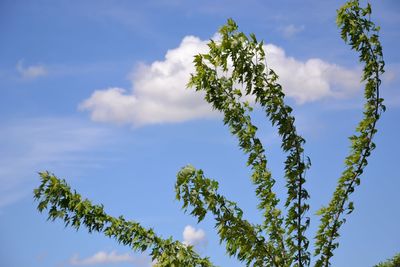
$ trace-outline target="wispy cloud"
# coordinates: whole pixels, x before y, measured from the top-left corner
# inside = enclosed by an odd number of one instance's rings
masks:
[[[184,228],[183,235],[183,241],[182,243],[186,245],[197,246],[205,246],[207,243],[206,235],[203,229],[197,229],[190,225],[188,225]]]
[[[164,61],[155,61],[149,65],[143,64],[134,70],[130,76],[132,87],[130,91],[123,88],[113,87],[95,91],[91,96],[79,105],[79,109],[89,111],[93,121],[108,122],[120,124],[130,124],[136,127],[149,124],[170,123],[181,122],[199,118],[207,118],[219,116],[203,99],[203,94],[185,88],[193,69],[193,55],[207,51],[207,42],[193,36],[186,36],[177,48],[167,51]],[[300,104],[307,102],[315,101],[325,98],[336,98],[350,95],[359,89],[359,71],[346,68],[315,58],[303,61],[287,56],[284,50],[277,46],[270,44],[263,47],[267,55],[268,65],[278,73],[282,85],[287,96],[293,98]]]
[[[31,181],[36,172],[57,166],[60,168],[63,166],[80,166],[91,163],[84,157],[84,153],[95,150],[99,146],[107,142],[109,134],[108,130],[97,126],[88,126],[81,122],[74,119],[64,118],[42,118],[38,119],[22,120],[18,122],[4,123],[0,135],[0,208],[13,203],[23,197],[31,191]]]
[[[93,265],[108,264],[129,263],[133,263],[137,266],[152,266],[151,260],[147,257],[141,256],[143,257],[135,257],[130,253],[122,253],[120,254],[115,251],[108,252],[100,251],[89,257],[85,258],[80,258],[78,254],[74,255],[69,261],[69,265],[80,266],[86,266]]]
[[[303,25],[297,26],[293,24],[290,24],[280,28],[280,30],[283,36],[288,39],[291,38],[301,32],[305,29],[305,26]]]
[[[22,78],[27,79],[33,79],[38,77],[47,75],[48,71],[47,70],[44,66],[40,64],[27,66],[24,66],[23,61],[24,60],[19,60],[16,66],[16,69]]]

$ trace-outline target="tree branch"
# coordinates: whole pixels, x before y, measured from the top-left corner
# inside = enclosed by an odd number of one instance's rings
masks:
[[[89,232],[103,232],[106,236],[114,238],[119,243],[129,246],[136,251],[142,251],[151,250],[152,259],[157,261],[156,266],[189,266],[208,267],[215,266],[206,258],[202,258],[193,251],[192,247],[186,246],[178,241],[174,241],[170,238],[165,240],[156,235],[152,229],[146,229],[136,222],[126,220],[121,216],[117,218],[111,216],[105,213],[102,205],[94,205],[87,199],[83,200],[81,196],[75,192],[72,192],[69,186],[62,180],[47,172],[40,173],[41,179],[41,184],[38,188],[34,190],[34,199],[39,202],[38,209],[41,212],[48,209],[48,219],[54,220],[59,219],[63,220],[66,226],[71,225],[74,229],[79,229],[81,225],[85,226]]]
[[[216,228],[220,237],[221,242],[225,240],[227,252],[232,256],[236,256],[241,261],[245,261],[248,266],[277,266],[284,266],[282,260],[279,256],[278,251],[260,235],[255,226],[251,224],[246,220],[242,219],[242,210],[233,202],[228,200],[217,192],[218,188],[218,183],[214,180],[209,179],[204,177],[202,170],[197,170],[192,166],[186,166],[177,174],[177,182],[175,187],[177,200],[183,200],[183,208],[187,211],[189,204],[192,208],[191,215],[197,217],[199,221],[203,220],[208,211],[212,213],[216,221]]]
[[[378,39],[378,28],[370,21],[371,8],[369,4],[364,8],[360,8],[358,0],[354,0],[345,4],[342,8],[338,10],[338,24],[342,30],[342,38],[351,45],[354,50],[360,52],[360,61],[365,63],[362,80],[366,80],[365,93],[366,102],[364,113],[364,117],[359,124],[357,128],[358,136],[355,135],[349,138],[352,142],[350,155],[346,159],[346,168],[339,180],[338,185],[328,207],[321,209],[319,213],[321,216],[321,223],[316,238],[316,255],[321,255],[315,266],[329,266],[333,250],[338,247],[338,243],[333,242],[339,235],[338,231],[340,227],[346,220],[340,218],[347,209],[347,214],[352,212],[354,207],[351,201],[346,209],[345,204],[348,202],[349,196],[360,183],[360,177],[367,164],[367,160],[375,146],[372,140],[376,132],[376,124],[381,114],[385,109],[379,94],[380,82],[381,84],[380,76],[384,71],[384,64],[381,45]],[[375,33],[369,36],[371,31]]]

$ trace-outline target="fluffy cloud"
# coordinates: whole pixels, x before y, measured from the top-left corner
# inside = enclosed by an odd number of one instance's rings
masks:
[[[152,266],[150,259],[143,257],[135,257],[128,253],[118,254],[117,252],[113,251],[109,253],[101,251],[92,256],[85,258],[81,258],[77,255],[73,256],[69,261],[69,264],[74,265],[88,265],[107,264],[122,263],[127,262],[137,264],[134,266]]]
[[[16,67],[16,69],[23,79],[33,79],[38,77],[43,76],[47,74],[47,69],[42,65],[35,65],[24,67],[23,62],[21,59],[17,64]]]
[[[197,229],[197,230],[193,227],[189,225],[188,225],[184,228],[183,235],[183,244],[194,246],[202,246],[206,245],[206,236],[204,230],[200,229]]]
[[[193,55],[207,51],[207,42],[193,36],[186,36],[178,47],[167,51],[164,61],[156,61],[148,65],[143,64],[135,69],[130,76],[132,83],[132,90],[114,87],[95,91],[91,96],[79,105],[79,110],[89,110],[92,120],[102,122],[110,122],[120,124],[130,124],[136,126],[142,126],[148,124],[154,124],[180,122],[200,118],[206,118],[218,116],[204,100],[202,94],[185,88],[191,74],[194,70],[193,63]],[[288,97],[292,97],[299,104],[329,97],[339,97],[346,96],[358,89],[358,72],[329,63],[317,58],[303,61],[287,56],[282,48],[269,44],[264,47],[267,53],[268,66],[276,70],[280,77],[280,81]]]
[[[186,121],[191,119],[208,117],[212,117],[216,115],[205,102],[202,95],[186,88],[190,73],[194,72],[193,61],[193,56],[199,53],[203,53],[207,51],[206,41],[201,41],[198,37],[186,36],[183,40],[178,48],[167,51],[164,61],[158,61],[154,62],[150,65],[142,65],[135,69],[130,76],[134,90],[128,93],[125,89],[119,88],[111,88],[95,91],[90,98],[81,103],[79,108],[82,110],[90,110],[93,121],[123,123],[130,123],[136,126],[140,126],[146,124],[151,124]]]
[[[359,79],[359,71],[346,69],[335,64],[331,64],[322,60],[317,58],[313,58],[303,62],[292,57],[288,57],[283,49],[271,44],[264,46],[267,56],[268,64],[280,77],[279,81],[282,85],[286,95],[295,99],[297,103],[301,103],[310,102],[329,97],[342,97],[353,94],[356,90],[360,88]]]

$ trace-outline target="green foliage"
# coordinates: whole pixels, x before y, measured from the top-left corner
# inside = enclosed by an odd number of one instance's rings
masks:
[[[281,85],[277,84],[278,77],[273,70],[267,69],[265,56],[262,42],[258,43],[254,35],[248,37],[238,30],[236,23],[229,19],[227,24],[220,29],[221,40],[217,42],[211,41],[209,45],[209,53],[195,56],[196,75],[192,75],[189,86],[195,87],[197,91],[206,91],[205,99],[216,109],[224,113],[224,123],[229,126],[232,134],[238,137],[240,147],[248,156],[248,165],[253,169],[252,180],[256,187],[256,194],[260,201],[258,208],[263,211],[265,219],[263,225],[254,227],[263,231],[267,234],[266,244],[273,249],[269,252],[274,255],[272,260],[264,256],[266,262],[255,266],[263,266],[270,264],[277,266],[290,266],[292,262],[298,262],[299,266],[308,265],[311,256],[307,251],[309,243],[304,233],[308,225],[308,220],[301,220],[309,207],[304,201],[309,197],[303,186],[305,181],[304,176],[305,170],[309,167],[309,163],[305,163],[302,156],[304,139],[296,133],[294,118],[291,114],[292,109],[284,103],[284,96]],[[256,136],[257,127],[252,124],[250,114],[252,109],[247,102],[241,99],[252,95],[265,111],[267,118],[278,127],[279,134],[282,138],[282,149],[288,154],[285,166],[288,194],[285,205],[288,209],[287,217],[283,218],[282,211],[277,208],[278,200],[272,189],[275,181],[267,167],[267,162],[262,143]],[[247,260],[248,265],[252,262]]]
[[[235,22],[230,19],[220,30],[220,40],[209,42],[209,53],[194,56],[195,72],[187,85],[205,93],[205,100],[224,115],[223,121],[238,140],[239,147],[248,155],[247,163],[252,169],[251,180],[255,186],[255,193],[259,200],[258,207],[263,213],[264,219],[261,224],[252,224],[243,218],[243,211],[234,203],[218,193],[218,182],[205,177],[202,170],[186,165],[178,174],[175,188],[177,199],[183,201],[183,208],[200,221],[208,214],[214,217],[217,231],[221,242],[225,243],[227,252],[249,266],[277,266],[281,267],[298,266],[308,266],[312,263],[306,233],[310,220],[307,216],[309,195],[305,187],[306,171],[311,165],[309,158],[305,156],[303,147],[305,140],[297,133],[291,107],[285,104],[283,91],[277,74],[267,66],[267,59],[263,49],[263,42],[258,42],[254,35],[247,36],[239,31]],[[342,37],[359,55],[359,59],[364,65],[362,80],[365,81],[365,96],[364,117],[359,124],[354,135],[350,137],[351,151],[345,162],[345,169],[338,181],[337,187],[329,204],[319,210],[320,224],[315,240],[315,266],[329,266],[334,251],[338,246],[339,228],[345,221],[344,217],[353,211],[355,205],[350,200],[350,195],[360,183],[360,177],[368,163],[367,159],[376,145],[371,141],[376,131],[376,123],[385,108],[379,95],[380,75],[385,71],[381,47],[378,36],[379,28],[370,20],[371,6],[360,8],[358,0],[351,0],[338,10],[337,21]],[[122,217],[115,218],[107,215],[101,205],[94,205],[72,190],[66,183],[48,172],[40,173],[43,182],[34,192],[40,213],[46,209],[51,220],[60,219],[77,229],[83,224],[90,232],[98,231],[137,251],[148,251],[158,266],[213,266],[207,258],[202,258],[194,252],[192,247],[183,245],[179,242],[157,236],[152,229],[146,229],[136,222],[126,220]],[[274,126],[276,126],[282,142],[282,151],[286,153],[285,172],[287,195],[283,211],[278,208],[279,199],[273,191],[275,180],[267,166],[266,151],[257,135],[257,128],[251,121],[252,108],[247,99],[254,99]],[[400,256],[396,256],[392,261],[376,266],[397,266]]]
[[[345,161],[345,169],[339,179],[337,187],[328,206],[322,208],[319,212],[321,216],[321,222],[316,237],[316,244],[315,255],[320,256],[315,266],[328,266],[330,258],[333,256],[333,250],[339,246],[335,240],[339,237],[339,228],[345,222],[344,213],[350,214],[354,208],[354,203],[349,201],[349,196],[360,183],[360,176],[368,163],[367,159],[376,145],[371,141],[376,131],[376,123],[385,109],[383,104],[383,100],[379,95],[379,87],[381,83],[380,76],[384,71],[384,64],[381,45],[378,38],[378,34],[379,28],[370,20],[371,6],[368,4],[366,8],[360,8],[358,0],[354,0],[346,3],[343,7],[338,10],[337,19],[337,23],[341,30],[341,36],[344,41],[351,45],[352,49],[359,52],[359,60],[364,63],[362,80],[366,81],[364,94],[366,101],[364,108],[364,117],[359,124],[356,130],[357,133],[349,138],[351,142],[351,150],[349,155]]]
[[[261,234],[261,230],[242,218],[243,211],[233,202],[228,200],[217,192],[218,188],[218,183],[213,180],[205,178],[201,170],[197,170],[191,166],[187,166],[178,173],[176,187],[177,198],[183,200],[183,206],[186,210],[190,204],[193,208],[191,214],[196,217],[200,222],[209,211],[216,219],[216,227],[221,240],[226,242],[226,248],[229,255],[237,255],[238,260],[245,261],[248,265],[252,262],[257,266],[278,266],[282,261],[277,252],[272,245],[265,242],[265,238]]]
[[[400,267],[400,254],[396,254],[393,258],[386,261],[378,264],[373,267]]]
[[[172,238],[164,239],[156,235],[152,229],[146,229],[136,222],[132,221],[128,221],[121,216],[117,218],[112,217],[105,213],[102,205],[93,205],[89,200],[85,199],[75,192],[72,192],[70,187],[62,180],[47,172],[40,173],[41,179],[41,184],[38,188],[34,190],[34,198],[39,202],[38,209],[41,212],[46,209],[48,210],[48,220],[62,219],[67,227],[69,225],[78,230],[81,225],[85,226],[89,232],[102,232],[107,236],[115,239],[120,243],[130,247],[136,251],[149,251],[153,259],[157,261],[156,266],[195,266],[208,267],[213,266],[207,258],[201,258],[194,252],[192,247],[184,245],[178,241],[173,241]]]

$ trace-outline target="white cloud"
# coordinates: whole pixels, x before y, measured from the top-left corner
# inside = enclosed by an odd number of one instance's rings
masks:
[[[47,73],[47,69],[42,65],[33,65],[25,67],[24,68],[23,61],[21,60],[17,63],[16,68],[21,77],[25,79],[33,79],[41,76],[45,76]]]
[[[296,26],[292,24],[291,24],[284,27],[280,28],[280,30],[285,38],[290,38],[301,32],[305,29],[304,25],[298,26]]]
[[[337,98],[347,96],[352,94],[360,88],[360,74],[358,70],[352,70],[329,63],[317,58],[313,58],[303,62],[292,57],[288,57],[283,49],[271,44],[263,46],[267,56],[268,65],[278,74],[280,83],[282,84],[284,91],[287,96],[295,99],[297,103],[302,103],[314,101],[329,97]]]
[[[121,123],[128,123],[138,126],[149,124],[153,124],[171,122],[180,122],[198,118],[211,117],[216,116],[216,113],[212,111],[210,107],[203,99],[202,94],[197,93],[192,90],[186,90],[186,85],[190,77],[190,73],[194,72],[193,61],[193,56],[199,53],[203,53],[207,51],[206,41],[201,41],[198,37],[186,36],[182,41],[179,47],[168,51],[164,61],[156,61],[149,65],[143,64],[134,70],[130,76],[134,89],[132,92],[128,92],[124,89],[120,88],[111,88],[95,91],[90,98],[81,103],[79,107],[82,110],[89,110],[94,121]]]
[[[204,230],[200,229],[197,229],[197,230],[193,227],[189,225],[188,225],[184,228],[183,235],[183,241],[182,243],[186,245],[197,246],[205,246],[207,242],[206,237]]]
[[[125,253],[119,254],[117,252],[113,251],[109,253],[101,251],[89,257],[85,258],[79,258],[79,255],[75,255],[69,260],[69,264],[74,265],[79,265],[83,266],[92,265],[105,264],[128,263],[133,263],[137,266],[152,266],[151,260],[146,257],[135,257],[129,253]]]
[[[203,94],[185,88],[191,74],[194,70],[193,63],[193,55],[207,51],[207,42],[193,36],[186,36],[177,48],[167,51],[164,61],[156,61],[148,65],[144,64],[135,69],[129,77],[133,83],[131,91],[121,88],[114,87],[95,91],[91,96],[79,105],[79,110],[88,110],[93,121],[108,122],[120,124],[130,124],[136,127],[151,124],[182,122],[199,118],[208,118],[218,116],[217,112],[213,111],[208,103],[203,100]],[[358,78],[358,71],[348,69],[329,63],[317,58],[303,61],[287,56],[282,48],[271,44],[264,46],[267,53],[268,66],[276,70],[280,78],[281,83],[287,96],[295,99],[297,103],[304,103],[330,97],[341,97],[349,95],[359,88]]]

